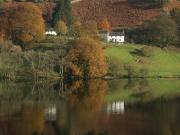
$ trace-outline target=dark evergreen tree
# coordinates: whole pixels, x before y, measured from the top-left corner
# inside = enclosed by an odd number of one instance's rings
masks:
[[[70,26],[72,22],[72,18],[71,9],[71,0],[65,0],[65,4],[64,2],[65,6],[65,11],[66,19],[68,26]]]
[[[71,23],[71,17],[72,19],[71,12],[71,1],[69,0],[59,0],[57,3],[57,5],[54,12],[53,17],[53,25],[55,26],[57,22],[61,20],[62,21],[66,22],[68,25],[68,27]]]
[[[63,19],[65,7],[64,6],[64,0],[59,0],[57,3],[56,7],[53,14],[53,25],[55,26],[58,21]]]

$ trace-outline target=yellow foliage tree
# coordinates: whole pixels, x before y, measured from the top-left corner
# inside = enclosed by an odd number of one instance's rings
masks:
[[[84,32],[82,24],[79,20],[75,20],[72,25],[72,28],[75,35],[79,37],[84,35]]]
[[[69,31],[68,30],[66,23],[63,21],[58,21],[56,25],[55,26],[56,31],[61,34],[65,34]]]

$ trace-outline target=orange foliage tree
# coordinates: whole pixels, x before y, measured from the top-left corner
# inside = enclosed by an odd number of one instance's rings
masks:
[[[100,22],[98,28],[99,26],[99,29],[108,31],[109,33],[111,30],[111,26],[108,20],[106,19],[105,19]]]
[[[106,64],[104,52],[102,48],[101,42],[97,41],[87,37],[81,37],[81,38],[74,41],[73,41],[72,45],[73,45],[67,55],[67,60],[71,62],[72,63],[71,66],[72,74],[78,76],[87,78],[100,77],[104,76],[106,74],[107,70],[107,66]]]
[[[41,10],[34,4],[29,2],[25,2],[27,3],[20,3],[16,9],[9,12],[9,34],[10,34],[12,39],[19,44],[21,44],[23,45],[30,42],[38,42],[42,40],[44,38],[45,28],[44,20],[43,19]]]

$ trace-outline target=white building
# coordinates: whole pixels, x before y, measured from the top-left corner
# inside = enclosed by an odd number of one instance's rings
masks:
[[[52,28],[50,28],[46,30],[45,35],[50,36],[57,36],[59,34]]]
[[[108,42],[117,43],[121,43],[121,44],[125,42],[125,38],[124,31],[120,32],[109,32],[101,31],[100,34],[103,39]]]
[[[120,43],[124,43],[125,41],[125,39],[124,32],[110,32],[112,33],[108,33],[107,36],[107,42]]]
[[[45,35],[50,36],[57,36],[57,32],[55,31],[47,31],[46,30]]]

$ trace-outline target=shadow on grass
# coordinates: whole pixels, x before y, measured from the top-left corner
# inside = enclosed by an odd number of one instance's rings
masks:
[[[143,50],[138,49],[134,49],[134,50],[130,52],[130,54],[138,56],[144,56],[143,52],[141,51]]]

